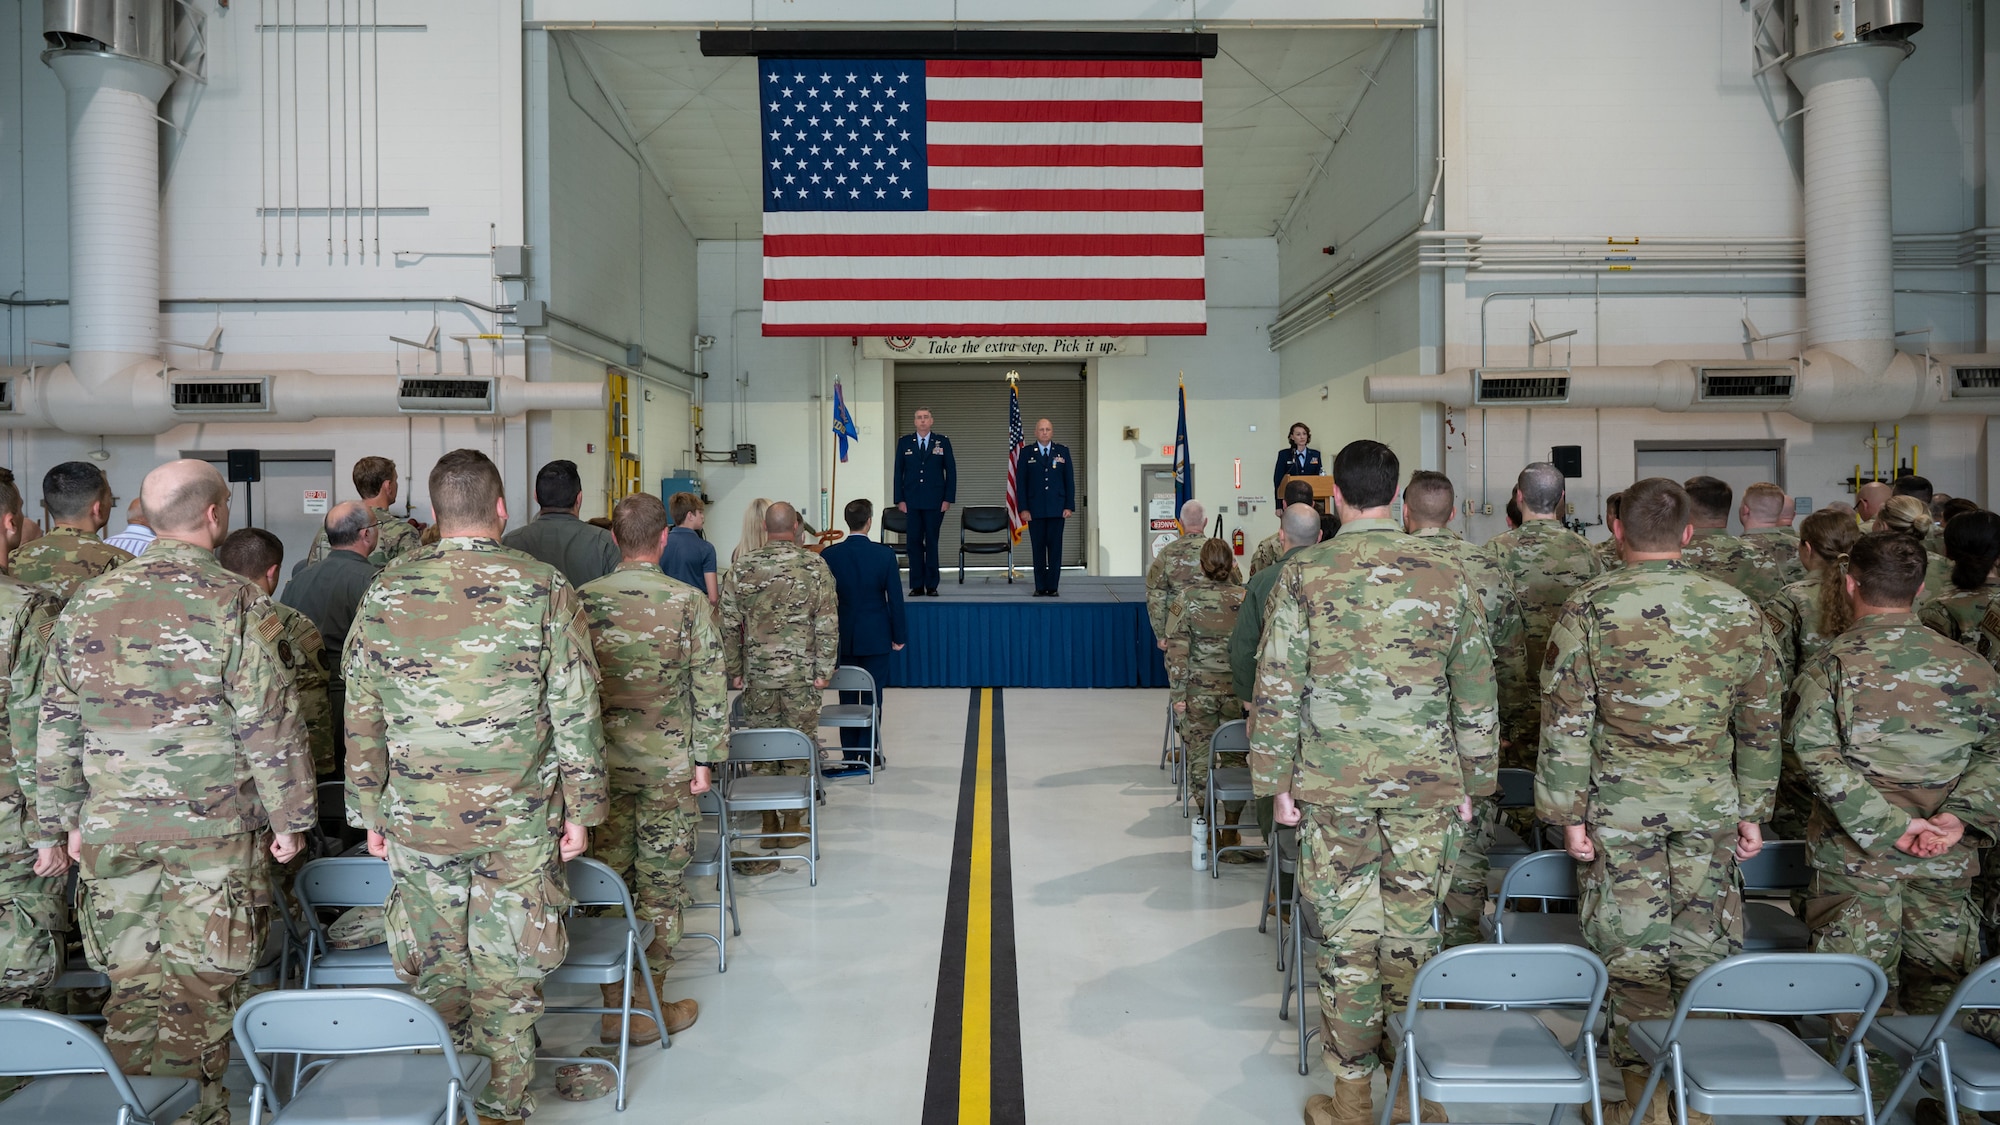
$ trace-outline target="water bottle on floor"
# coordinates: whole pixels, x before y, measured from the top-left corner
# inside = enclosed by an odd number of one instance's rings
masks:
[[[1209,862],[1208,849],[1208,823],[1204,817],[1194,816],[1191,821],[1192,868],[1196,871],[1206,871]]]

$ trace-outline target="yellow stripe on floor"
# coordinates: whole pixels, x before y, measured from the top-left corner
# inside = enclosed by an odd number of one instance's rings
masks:
[[[993,860],[993,690],[988,688],[980,690],[977,755],[968,888],[958,1118],[961,1125],[986,1125],[991,1121],[992,1067],[991,1009],[992,957],[991,939]]]

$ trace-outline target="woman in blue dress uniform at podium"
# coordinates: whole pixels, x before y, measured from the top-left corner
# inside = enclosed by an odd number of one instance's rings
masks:
[[[1296,422],[1290,428],[1288,446],[1279,452],[1274,472],[1274,496],[1281,494],[1283,481],[1289,476],[1317,476],[1323,474],[1321,452],[1310,447],[1311,433],[1309,426],[1302,422]]]

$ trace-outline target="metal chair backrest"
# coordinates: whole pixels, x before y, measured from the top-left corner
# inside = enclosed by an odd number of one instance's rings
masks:
[[[1936,1021],[1923,1040],[1919,1052],[1928,1052],[1951,1029],[1961,1009],[2000,1009],[2000,958],[1995,958],[1980,965],[1963,979],[1937,1017]]]
[[[744,696],[739,694],[732,698],[728,715],[728,725],[733,730],[739,728],[744,720]]]
[[[1670,1041],[1691,1011],[1776,1016],[1798,1016],[1864,1012],[1870,1019],[1886,999],[1888,984],[1882,970],[1867,959],[1852,954],[1816,953],[1755,953],[1726,958],[1700,973],[1687,987],[1668,1033]],[[1859,1038],[1867,1019],[1852,1038]]]
[[[71,1074],[105,1073],[134,1118],[145,1118],[145,1109],[127,1078],[100,1039],[80,1023],[60,1015],[32,1009],[0,1009],[0,1074],[25,1077]]]
[[[571,898],[580,906],[623,906],[630,907],[632,900],[630,891],[623,879],[605,863],[588,857],[580,857],[566,863],[565,874]]]
[[[882,512],[882,525],[884,530],[901,535],[907,535],[908,522],[906,513],[892,506]]]
[[[1507,809],[1531,808],[1535,806],[1534,788],[1535,776],[1534,771],[1518,768],[1500,768],[1498,772],[1498,803],[1500,808]]]
[[[875,683],[871,674],[857,666],[843,665],[836,668],[828,683],[828,689],[838,691],[868,692],[872,696],[876,690]]]
[[[1472,944],[1449,949],[1432,958],[1420,968],[1413,984],[1409,1008],[1412,1017],[1422,1006],[1452,1003],[1481,1006],[1530,1007],[1556,1007],[1579,1006],[1594,1014],[1602,1005],[1608,983],[1608,973],[1602,961],[1588,950],[1565,944],[1536,944],[1518,945]]]
[[[698,806],[702,816],[719,816],[726,815],[726,801],[718,785],[712,784],[708,789],[697,795]]]
[[[995,533],[1011,529],[1006,507],[1002,506],[972,506],[961,509],[961,532],[984,533]]]
[[[1503,879],[1496,910],[1505,911],[1512,899],[1562,900],[1579,898],[1580,894],[1576,877],[1575,862],[1565,851],[1552,849],[1532,853],[1516,861],[1507,871]]]
[[[761,728],[733,732],[730,737],[729,751],[731,762],[768,762],[816,759],[819,750],[812,740],[798,730],[787,728]]]
[[[311,861],[300,869],[294,881],[294,890],[309,918],[320,907],[342,908],[384,905],[393,882],[387,861],[369,856],[329,857]]]
[[[1744,891],[1779,893],[1808,888],[1812,879],[1807,856],[1807,844],[1802,841],[1766,841],[1758,854],[1748,860],[1739,861],[1738,867]]]
[[[1211,738],[1209,750],[1211,756],[1222,753],[1237,753],[1250,751],[1250,744],[1246,721],[1240,719],[1223,723]]]
[[[470,1097],[464,1073],[446,1025],[433,1009],[408,994],[386,989],[338,989],[330,990],[284,990],[258,994],[243,1003],[232,1028],[254,1082],[270,1091],[274,1083],[260,1056],[266,1054],[358,1055],[423,1050],[440,1050],[451,1079],[459,1087],[458,1098]]]

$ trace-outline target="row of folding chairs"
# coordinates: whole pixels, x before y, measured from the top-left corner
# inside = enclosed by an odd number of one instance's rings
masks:
[[[1255,820],[1243,820],[1232,826],[1223,826],[1219,814],[1226,803],[1240,802],[1246,805],[1255,800],[1249,768],[1213,766],[1218,754],[1249,752],[1250,746],[1245,720],[1234,720],[1221,725],[1202,752],[1209,756],[1208,786],[1203,797],[1203,814],[1207,828],[1206,848],[1211,878],[1220,878],[1219,856],[1228,852],[1254,852],[1268,849],[1269,840],[1222,847],[1219,836],[1226,830],[1238,831],[1240,841],[1244,833],[1263,833]],[[1161,769],[1171,768],[1183,819],[1190,815],[1193,798],[1187,748],[1181,743],[1170,699],[1162,742]]]

